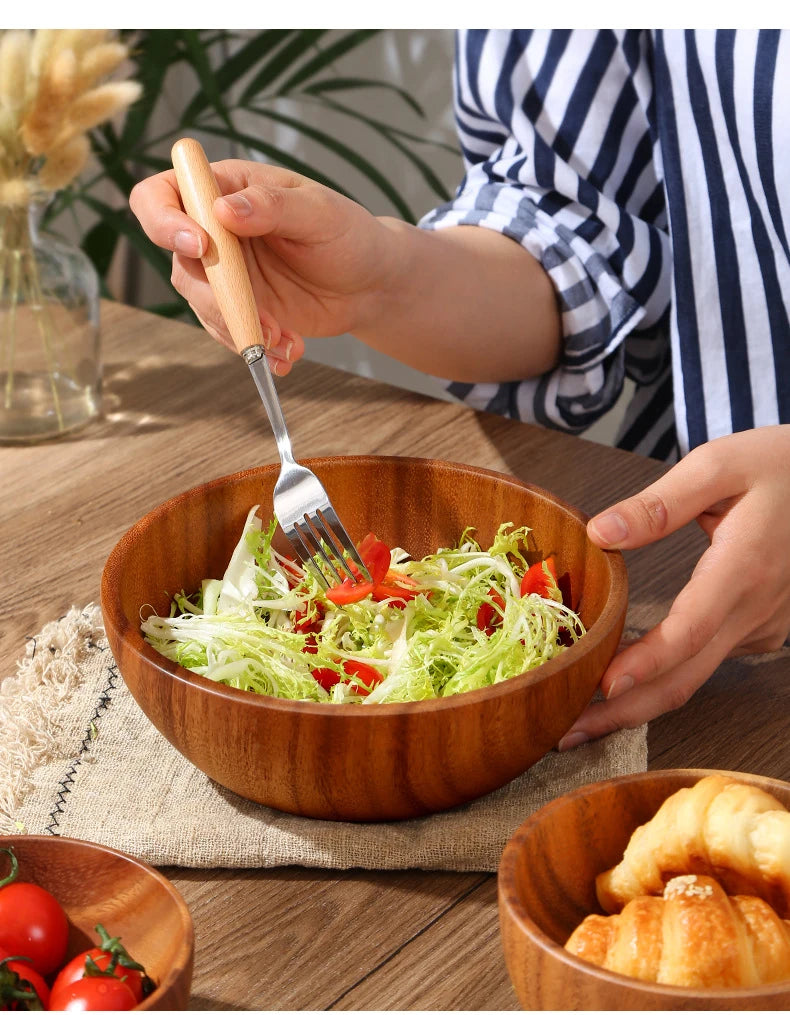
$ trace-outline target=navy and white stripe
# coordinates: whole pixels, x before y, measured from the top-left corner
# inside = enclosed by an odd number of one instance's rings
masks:
[[[476,224],[511,236],[542,263],[557,291],[564,336],[561,364],[543,377],[501,384],[448,385],[448,389],[474,406],[580,433],[617,402],[626,376],[638,386],[617,442],[624,447],[670,460],[699,444],[730,432],[790,420],[790,118],[782,112],[780,82],[790,88],[790,38],[779,31],[468,30],[458,33],[454,85],[456,118],[466,173],[454,200],[425,217],[424,229]]]

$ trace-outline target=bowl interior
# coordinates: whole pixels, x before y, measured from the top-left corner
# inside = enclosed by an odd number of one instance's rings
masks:
[[[66,912],[69,922],[68,959],[98,943],[95,925],[100,922],[111,935],[120,937],[129,954],[144,966],[158,987],[142,1002],[141,1008],[185,1008],[189,995],[193,955],[193,926],[188,910],[180,895],[165,878],[151,867],[125,854],[97,844],[63,837],[21,835],[0,837],[0,847],[13,848],[19,863],[19,880],[38,884],[56,897]]]
[[[350,536],[357,542],[372,531],[391,546],[399,545],[417,558],[456,542],[466,528],[473,527],[480,544],[488,545],[503,522],[529,526],[533,531],[532,556],[535,561],[554,553],[566,597],[588,627],[598,619],[611,598],[621,610],[625,601],[625,569],[619,554],[605,554],[586,539],[585,515],[547,492],[491,471],[450,463],[408,458],[363,457],[306,460],[322,481]],[[110,558],[103,583],[103,606],[137,644],[142,644],[139,627],[140,607],[166,613],[173,593],[198,589],[203,578],[222,576],[250,508],[257,503],[264,525],[273,517],[272,497],[279,466],[268,466],[212,481],[176,497],[155,508],[127,533]],[[292,552],[279,530],[275,543],[282,552]]]

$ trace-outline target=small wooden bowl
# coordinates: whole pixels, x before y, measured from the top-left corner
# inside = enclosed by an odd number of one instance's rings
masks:
[[[246,798],[289,812],[318,818],[369,821],[408,818],[447,809],[480,796],[512,780],[554,747],[588,703],[619,642],[627,604],[626,570],[621,554],[601,551],[586,538],[586,516],[545,491],[491,471],[450,463],[408,458],[358,457],[314,459],[306,463],[318,474],[352,538],[358,542],[369,531],[419,557],[456,542],[465,528],[474,526],[483,545],[494,537],[501,523],[527,524],[535,531],[535,560],[554,552],[560,576],[569,575],[572,602],[589,630],[580,641],[541,667],[488,688],[441,699],[402,704],[338,705],[277,699],[219,685],[166,660],[145,641],[140,631],[141,607],[167,615],[172,593],[199,589],[202,578],[222,576],[249,509],[259,503],[265,523],[271,516],[272,492],[280,467],[272,465],[222,478],[185,492],[154,509],[124,535],[109,557],[103,574],[101,600],[107,637],[126,684],[146,715],[177,749],[214,780]]]
[[[658,770],[617,778],[582,787],[546,805],[526,820],[508,842],[499,865],[498,882],[500,925],[507,968],[523,1009],[612,1010],[785,1010],[790,1008],[790,980],[756,988],[708,990],[658,985],[613,973],[571,955],[563,947],[571,933],[589,913],[601,913],[595,894],[595,876],[619,862],[634,830],[649,820],[668,796],[710,774],[723,774],[765,790],[790,809],[790,783],[745,773],[716,773],[712,770]]]
[[[0,837],[0,848],[13,848],[19,863],[18,881],[35,883],[53,894],[66,912],[69,922],[69,940],[66,960],[98,944],[95,925],[101,923],[111,936],[118,937],[131,956],[144,967],[157,986],[135,1010],[185,1010],[188,1006],[192,976],[194,943],[192,920],[183,899],[167,879],[153,868],[127,854],[92,842],[56,836],[19,835]]]

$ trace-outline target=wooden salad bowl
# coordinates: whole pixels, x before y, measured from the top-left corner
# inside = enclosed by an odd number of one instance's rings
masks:
[[[753,988],[705,989],[653,984],[605,970],[565,951],[564,945],[571,933],[589,913],[602,913],[595,894],[595,877],[619,862],[634,830],[650,820],[667,797],[708,775],[719,774],[761,788],[790,809],[790,784],[775,779],[737,772],[682,769],[652,771],[619,777],[582,787],[558,798],[531,815],[514,834],[504,849],[497,878],[501,935],[507,968],[521,1006],[526,1010],[787,1010],[790,1006],[790,980]]]
[[[53,894],[65,911],[69,922],[69,935],[66,961],[100,943],[95,924],[101,924],[112,937],[119,937],[130,956],[144,966],[157,987],[134,1010],[186,1010],[189,1002],[193,965],[194,939],[192,919],[182,897],[167,879],[153,868],[125,853],[91,842],[57,836],[13,835],[0,837],[0,848],[13,849],[19,864],[18,882],[34,882]]]
[[[588,703],[619,642],[627,605],[627,573],[620,553],[601,551],[586,538],[586,516],[545,491],[499,473],[458,464],[420,459],[373,456],[311,459],[304,463],[318,474],[351,537],[358,542],[368,531],[418,557],[455,543],[470,525],[485,546],[504,521],[533,528],[536,560],[554,553],[560,577],[569,576],[571,599],[588,632],[558,657],[531,671],[487,688],[438,699],[401,704],[339,705],[278,699],[218,685],[167,660],[145,641],[140,631],[141,608],[167,615],[173,593],[198,590],[203,578],[222,576],[250,508],[259,503],[264,524],[270,519],[273,489],[280,466],[270,465],[214,480],[157,506],[125,534],[110,554],[103,573],[101,600],[107,638],[124,679],[145,714],[181,753],[210,777],[241,796],[287,812],[318,818],[360,821],[402,819],[444,810],[478,797],[512,780],[553,748]],[[278,548],[290,551],[284,537]]]

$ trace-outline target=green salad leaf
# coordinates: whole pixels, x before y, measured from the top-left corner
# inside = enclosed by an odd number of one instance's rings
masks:
[[[462,533],[457,544],[413,561],[402,547],[390,550],[390,563],[382,593],[339,605],[331,601],[315,573],[277,551],[273,545],[276,521],[263,528],[255,506],[251,510],[222,579],[207,578],[195,594],[175,594],[169,617],[149,616],[140,625],[146,638],[162,655],[207,678],[244,690],[291,699],[366,704],[425,700],[489,686],[535,668],[555,656],[586,633],[581,619],[563,601],[555,578],[544,563],[545,592],[522,594],[522,582],[528,569],[528,527],[502,524],[490,548],[480,547],[471,528]],[[392,590],[405,589],[401,599]]]

